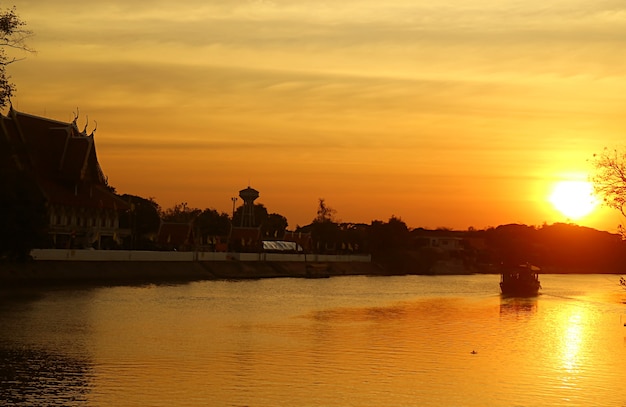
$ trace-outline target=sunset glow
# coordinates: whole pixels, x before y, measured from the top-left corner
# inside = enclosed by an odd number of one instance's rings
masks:
[[[599,202],[593,194],[593,185],[585,181],[563,181],[556,184],[550,198],[550,202],[564,215],[573,220],[578,220],[589,214],[595,209]]]
[[[514,222],[535,225],[563,221],[563,214],[546,204],[546,194],[562,172],[589,173],[588,159],[604,148],[623,144],[626,126],[623,119],[626,94],[624,6],[608,1],[448,1],[438,2],[395,0],[384,2],[350,0],[331,4],[307,0],[163,1],[52,2],[15,0],[16,11],[34,33],[27,43],[38,52],[8,67],[18,90],[12,104],[18,111],[70,122],[79,107],[79,127],[98,125],[96,140],[100,164],[117,192],[155,198],[163,208],[185,201],[189,206],[231,212],[232,198],[249,184],[261,193],[258,202],[288,218],[290,228],[309,223],[315,216],[318,198],[324,198],[342,221],[367,223],[399,216],[411,227],[481,228]],[[579,220],[584,225],[614,231],[619,221],[604,207]]]

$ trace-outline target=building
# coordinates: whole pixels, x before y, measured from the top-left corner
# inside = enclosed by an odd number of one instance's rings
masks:
[[[193,226],[192,222],[185,223],[167,222],[161,222],[157,238],[157,243],[160,248],[168,250],[185,251],[189,251],[193,249],[195,244],[194,239]]]
[[[112,248],[118,246],[122,239],[130,234],[130,230],[119,228],[119,219],[122,214],[130,209],[129,205],[114,193],[113,189],[108,186],[107,180],[98,162],[94,137],[95,128],[89,135],[87,131],[87,124],[81,132],[77,126],[78,115],[71,123],[63,122],[19,112],[11,107],[6,116],[0,114],[0,141],[9,148],[8,161],[4,166],[14,170],[27,172],[32,175],[46,203],[48,222],[49,246],[59,248]]]
[[[294,242],[306,252],[311,252],[313,244],[312,243],[312,238],[311,233],[286,231],[283,238],[284,241]]]
[[[232,227],[229,237],[229,251],[236,252],[262,252],[262,247],[261,226],[258,227]]]

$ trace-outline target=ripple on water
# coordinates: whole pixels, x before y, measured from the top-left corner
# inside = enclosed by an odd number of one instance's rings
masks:
[[[386,279],[348,278],[301,282],[295,279],[257,282],[205,282],[179,286],[140,288],[119,287],[70,293],[56,292],[40,296],[29,305],[12,308],[6,304],[0,312],[1,398],[12,405],[240,406],[306,405],[311,406],[451,405],[466,406],[556,406],[625,405],[626,392],[622,383],[626,373],[625,327],[619,322],[623,304],[593,275],[583,278],[541,277],[547,294],[531,299],[501,299],[494,276],[455,276],[446,278],[409,276]]]

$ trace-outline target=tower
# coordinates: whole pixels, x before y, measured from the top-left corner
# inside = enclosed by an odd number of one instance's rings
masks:
[[[240,198],[244,201],[243,210],[241,221],[241,227],[255,227],[254,210],[254,202],[259,196],[259,192],[249,186],[247,188],[240,191],[239,194]]]

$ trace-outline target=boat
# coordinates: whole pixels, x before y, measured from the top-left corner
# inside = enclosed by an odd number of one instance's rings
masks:
[[[526,264],[502,266],[500,287],[503,296],[515,296],[519,297],[524,296],[536,296],[541,288],[541,286],[538,275],[540,268],[526,263]]]

